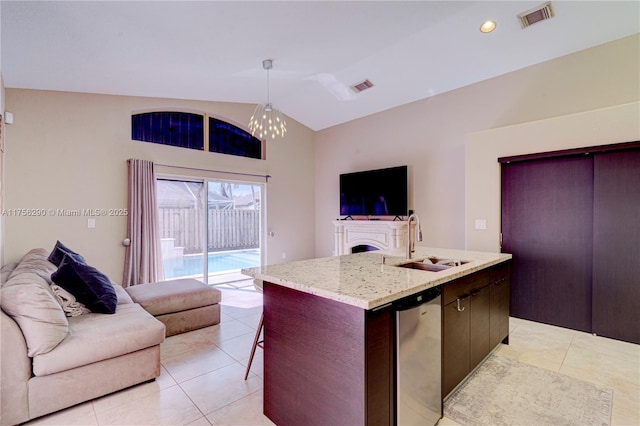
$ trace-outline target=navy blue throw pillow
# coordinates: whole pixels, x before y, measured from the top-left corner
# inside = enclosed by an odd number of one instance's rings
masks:
[[[58,240],[48,258],[49,261],[59,267],[64,255],[69,255],[75,258],[78,262],[82,263],[86,263],[84,257],[70,249],[63,244]]]
[[[74,256],[64,255],[57,271],[51,275],[52,281],[76,297],[77,301],[83,304],[93,312],[100,313],[111,314],[115,313],[117,304],[117,297],[112,284],[108,277],[95,268],[77,260]]]

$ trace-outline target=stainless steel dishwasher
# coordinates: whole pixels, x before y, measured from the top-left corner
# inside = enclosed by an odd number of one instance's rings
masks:
[[[401,426],[410,425],[435,425],[442,416],[441,379],[441,288],[435,287],[402,299],[393,304],[396,314],[396,396],[397,424]]]

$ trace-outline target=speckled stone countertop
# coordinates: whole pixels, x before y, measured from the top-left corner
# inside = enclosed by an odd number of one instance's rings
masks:
[[[407,296],[505,261],[512,258],[510,254],[421,247],[417,246],[411,261],[421,261],[429,257],[466,260],[470,262],[442,271],[434,272],[398,267],[397,265],[409,262],[401,251],[389,252],[377,251],[314,259],[242,269],[243,274],[286,287],[365,309],[373,309]],[[385,264],[380,260],[384,254]]]

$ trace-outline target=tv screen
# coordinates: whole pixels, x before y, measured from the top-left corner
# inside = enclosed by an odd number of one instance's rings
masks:
[[[396,167],[343,174],[340,175],[340,215],[347,216],[405,216],[407,212],[407,166]]]

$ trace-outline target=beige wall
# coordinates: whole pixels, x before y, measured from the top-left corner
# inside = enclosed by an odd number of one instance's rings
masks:
[[[421,217],[424,240],[421,245],[455,248],[478,248],[497,251],[495,229],[486,230],[482,242],[476,241],[476,232],[470,228],[475,218],[496,221],[494,199],[491,211],[484,211],[485,204],[479,201],[485,196],[492,197],[499,182],[494,174],[477,173],[489,159],[495,167],[497,157],[504,154],[483,139],[465,146],[467,135],[486,130],[526,123],[539,122],[536,130],[544,134],[558,132],[545,143],[539,143],[532,138],[515,141],[501,140],[498,145],[506,147],[511,143],[521,146],[527,145],[531,152],[563,148],[568,137],[577,144],[589,145],[594,138],[582,140],[584,129],[567,124],[557,129],[554,118],[637,102],[640,98],[640,34],[540,64],[453,91],[321,131],[316,134],[316,256],[332,255],[333,247],[333,228],[331,221],[338,217],[338,177],[340,173],[405,164],[409,165],[410,183],[410,205]],[[625,136],[613,125],[603,125],[598,133],[597,143],[612,143],[633,135],[638,118],[625,116]],[[515,132],[510,135],[517,138],[521,133]],[[471,170],[473,174],[465,177],[465,173]]]
[[[466,174],[465,191],[466,213],[465,224],[467,240],[466,247],[471,250],[492,251],[499,251],[500,215],[500,167],[496,158],[533,153],[634,141],[640,141],[640,102],[633,103],[523,124],[469,134],[466,138]],[[475,230],[475,219],[485,219],[487,223],[487,230]]]
[[[253,105],[74,93],[12,89],[6,91],[6,105],[14,113],[14,124],[8,127],[5,160],[5,208],[81,209],[94,208],[127,208],[126,163],[127,158],[142,158],[158,163],[196,168],[272,175],[267,186],[267,226],[275,235],[266,239],[268,264],[282,262],[282,252],[287,253],[287,260],[314,257],[314,219],[314,164],[313,131],[289,119],[287,139],[267,143],[267,161],[256,160],[134,141],[130,137],[131,113],[138,110],[171,109],[201,111],[234,123],[245,123],[253,110]],[[120,283],[122,275],[125,250],[121,243],[126,234],[126,219],[122,217],[97,217],[95,229],[87,228],[87,217],[65,217],[48,215],[44,217],[5,217],[5,258],[7,262],[18,260],[25,252],[34,247],[52,248],[57,238],[84,255],[88,262]],[[176,169],[160,169],[178,174],[190,174]]]
[[[0,113],[3,117],[2,123],[0,126],[0,131],[3,133],[0,137],[0,213],[4,207],[4,144],[5,136],[4,134],[5,130],[4,126],[5,102],[5,90],[4,83],[1,71],[0,72]],[[4,265],[4,215],[0,215],[0,265]]]
[[[268,174],[273,176],[267,187],[268,229],[276,235],[267,239],[268,263],[283,262],[282,253],[292,260],[333,254],[333,229],[331,221],[338,217],[338,179],[339,173],[405,164],[410,168],[410,208],[417,210],[422,220],[424,239],[422,245],[497,250],[495,189],[499,182],[495,175],[497,156],[540,151],[583,145],[613,143],[632,138],[639,123],[633,109],[640,98],[640,34],[603,45],[315,133],[291,120],[287,140],[269,144],[267,161],[257,161],[130,141],[131,111],[170,107],[202,111],[243,124],[252,111],[251,105],[6,89],[6,105],[15,115],[15,124],[6,128],[8,141],[5,159],[5,208],[96,208],[123,207],[126,202],[126,159],[132,157],[191,167]],[[34,246],[50,247],[58,238],[86,254],[89,261],[119,281],[121,275],[124,250],[121,243],[126,227],[124,218],[98,218],[96,229],[87,229],[85,218],[48,217],[40,219],[11,217],[5,221],[5,261],[12,261]],[[608,123],[598,127],[597,138],[584,138],[584,126],[595,121]],[[542,144],[531,137],[512,142],[530,129],[548,136]],[[471,226],[475,218],[487,219],[490,230],[476,232]],[[495,135],[501,135],[501,141],[489,141]],[[504,128],[493,134],[485,131]]]

